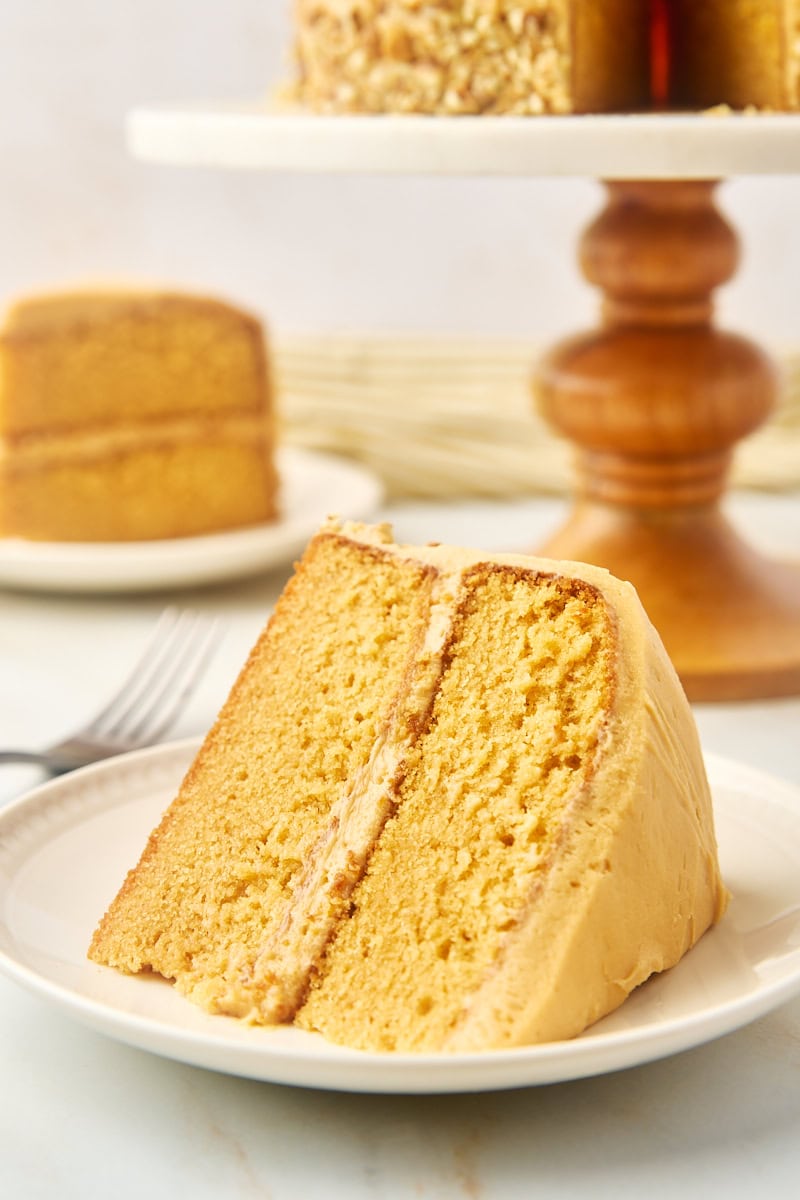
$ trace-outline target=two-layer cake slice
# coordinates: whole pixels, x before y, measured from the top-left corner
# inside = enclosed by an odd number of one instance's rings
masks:
[[[693,720],[679,682],[632,589],[597,568],[445,548],[395,546],[384,529],[330,526],[313,540],[175,799],[94,935],[90,957],[129,972],[156,970],[205,1008],[260,1023],[290,1021],[350,1046],[387,1050],[461,1049],[505,1046],[572,1036],[615,1007],[646,977],[674,964],[723,912],[726,895],[718,870],[710,797]]]

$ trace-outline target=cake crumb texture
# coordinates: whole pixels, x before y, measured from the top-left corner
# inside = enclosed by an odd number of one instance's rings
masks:
[[[341,546],[333,535],[319,538],[309,550],[242,673],[181,790],[95,936],[90,956],[132,973],[148,968],[176,981],[180,989],[211,1009],[247,1016],[253,1003],[247,980],[265,940],[276,933],[294,898],[303,863],[314,855],[333,808],[353,776],[363,769],[406,667],[406,659],[427,604],[428,570],[377,556],[372,548]],[[286,1019],[277,996],[277,1010],[252,1013],[254,1019]]]
[[[418,740],[401,787],[397,815],[390,820],[353,899],[352,914],[333,941],[299,1021],[340,1042],[359,1027],[359,1044],[380,1050],[436,1048],[444,1043],[457,1025],[465,1001],[497,963],[507,934],[516,926],[561,835],[570,802],[576,802],[590,773],[609,705],[613,648],[607,612],[594,591],[565,580],[539,579],[509,568],[472,571],[454,635],[454,648],[440,684],[429,730]],[[363,987],[366,975],[372,976],[367,995]]]

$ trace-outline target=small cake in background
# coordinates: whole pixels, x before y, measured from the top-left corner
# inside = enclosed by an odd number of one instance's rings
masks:
[[[40,296],[22,301],[10,309],[0,330],[0,536],[53,541],[125,541],[182,537],[267,522],[276,517],[278,481],[274,464],[274,416],[264,332],[258,319],[221,301],[177,293],[98,290]]]
[[[667,14],[671,23],[672,101],[679,106],[708,108],[724,104],[738,110],[750,107],[779,111],[800,109],[800,0],[667,0]]]
[[[433,546],[395,545],[388,528],[330,524],[312,541],[174,800],[95,932],[89,957],[126,972],[156,971],[204,1009],[260,1024],[291,1023],[347,1046],[380,1051],[474,1051],[572,1037],[623,1002],[638,983],[676,963],[723,913],[727,896],[719,874],[711,800],[694,721],[680,683],[632,587],[591,566]]]
[[[521,114],[621,111],[646,107],[649,101],[649,0],[455,0],[295,0],[297,80],[296,100],[313,111],[339,113]]]

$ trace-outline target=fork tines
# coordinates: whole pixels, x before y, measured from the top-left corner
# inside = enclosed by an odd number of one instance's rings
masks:
[[[158,742],[174,723],[197,687],[219,638],[220,630],[218,619],[171,607],[163,611],[141,656],[125,682],[84,731],[87,736],[104,741],[141,744]]]

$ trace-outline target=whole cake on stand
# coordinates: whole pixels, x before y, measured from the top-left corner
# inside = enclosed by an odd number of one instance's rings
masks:
[[[561,110],[541,93],[540,111],[565,111],[569,116],[499,115],[501,99],[470,107],[475,95],[461,87],[459,117],[438,115],[457,100],[438,84],[428,112],[370,114],[351,77],[336,104],[321,83],[326,68],[308,29],[328,19],[334,6],[300,4],[300,95],[327,112],[203,108],[133,112],[129,125],[130,146],[139,157],[182,164],[308,171],[352,171],[524,176],[594,176],[608,183],[608,204],[581,241],[582,270],[605,293],[603,326],[554,349],[534,372],[537,400],[553,425],[577,446],[578,485],[574,513],[542,553],[598,563],[635,583],[692,699],[727,699],[794,694],[800,691],[800,565],[772,562],[744,543],[720,511],[735,443],[765,421],[775,400],[775,376],[767,355],[744,338],[716,330],[712,318],[712,292],[735,274],[738,239],[715,205],[716,183],[729,176],[800,173],[800,116],[784,112],[574,114],[581,107],[574,74],[587,49],[577,34],[595,11],[595,51],[619,37],[628,46],[642,37],[641,13],[647,12],[653,94],[663,101],[686,94],[704,45],[713,81],[701,99],[759,105],[770,96],[797,108],[798,8],[796,0],[774,0],[755,9],[750,0],[702,5],[703,21],[690,4],[591,5],[584,0],[533,0],[521,6],[528,35],[553,51],[548,59],[561,80]],[[412,32],[443,5],[335,5],[340,17],[365,30],[373,58],[362,49],[349,64],[367,89],[381,46],[400,45],[405,56],[413,50]],[[503,1],[490,6],[475,5],[473,32],[494,13],[485,33],[486,66],[493,58],[498,26],[520,20]],[[389,11],[405,18],[405,41],[386,43],[383,19]],[[755,74],[769,93],[754,91],[750,59],[765,65]]]

